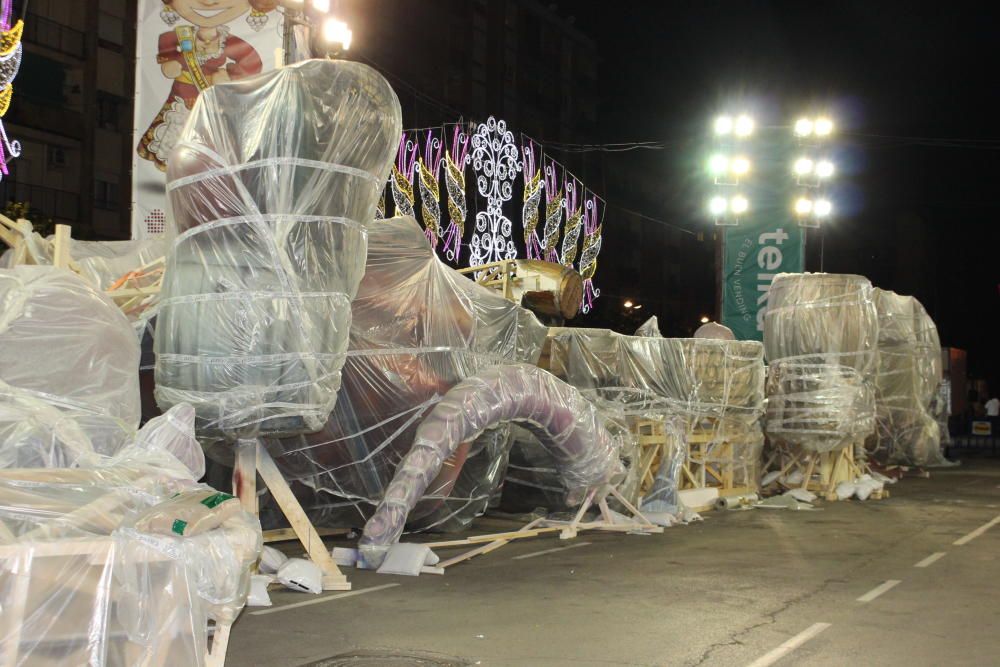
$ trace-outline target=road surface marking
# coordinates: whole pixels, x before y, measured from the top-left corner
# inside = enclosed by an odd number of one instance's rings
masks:
[[[328,602],[329,601],[351,597],[395,587],[401,585],[398,583],[390,583],[383,585],[321,597],[277,607],[266,608],[261,610],[250,612],[250,615],[263,615],[300,607]]]
[[[963,545],[983,534],[990,528],[1000,522],[1000,514],[997,517],[953,542],[954,545]]]
[[[858,598],[857,601],[866,603],[871,601],[883,594],[897,585],[902,582],[899,580],[887,580],[887,581]]]
[[[530,558],[556,552],[558,552],[585,546],[592,544],[588,542],[582,542],[568,546],[555,548],[554,548],[522,555],[516,556],[511,559],[518,560]]]
[[[946,555],[946,552],[935,552],[929,556],[917,563],[916,563],[914,567],[923,568],[927,567]]]
[[[831,623],[816,623],[805,630],[783,643],[778,647],[751,663],[748,667],[766,667],[776,662],[806,642],[819,634],[831,626]]]

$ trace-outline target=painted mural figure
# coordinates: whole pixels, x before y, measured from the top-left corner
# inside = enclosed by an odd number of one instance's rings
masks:
[[[246,21],[255,30],[260,30],[268,21],[268,14],[278,6],[278,0],[162,0],[163,6],[160,16],[166,24],[172,26],[182,20],[186,22],[159,36],[156,59],[165,78],[173,82],[166,100],[139,142],[137,152],[141,157],[154,163],[159,170],[165,171],[167,158],[199,93],[215,83],[239,79],[260,73],[263,67],[261,57],[249,43],[231,34],[228,23],[249,12]]]

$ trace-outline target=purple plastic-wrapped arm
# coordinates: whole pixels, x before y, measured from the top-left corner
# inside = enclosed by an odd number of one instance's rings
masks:
[[[367,523],[360,544],[364,560],[373,567],[379,564],[389,546],[398,541],[409,513],[441,468],[443,461],[453,453],[460,443],[472,440],[488,428],[507,422],[518,422],[533,432],[552,456],[573,498],[581,499],[588,488],[610,481],[623,470],[618,456],[621,443],[606,427],[602,414],[573,387],[540,368],[523,363],[490,368],[461,382],[451,389],[418,428],[413,445],[397,470],[374,514]]]

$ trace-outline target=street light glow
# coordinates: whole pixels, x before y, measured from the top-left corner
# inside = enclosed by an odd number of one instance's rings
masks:
[[[312,0],[312,5],[315,10],[322,13],[328,13],[330,9],[330,0]]]
[[[830,201],[825,199],[821,199],[816,201],[813,208],[815,216],[818,218],[824,218],[830,215],[832,211],[832,205]]]
[[[813,170],[814,165],[812,160],[806,157],[802,157],[795,161],[793,168],[796,174],[800,176],[804,176],[810,174]]]
[[[625,308],[632,308],[633,306],[633,302],[630,300],[626,300],[623,305],[624,305]]]
[[[735,157],[730,163],[730,169],[734,174],[739,176],[746,175],[750,169],[750,161],[744,157]]]
[[[349,50],[352,38],[352,32],[344,22],[332,17],[328,17],[323,24],[323,37],[326,42],[332,44],[339,44],[344,51]]]
[[[815,168],[817,176],[822,179],[827,179],[833,176],[835,170],[833,163],[828,160],[822,160],[817,163]]]
[[[737,195],[732,198],[729,204],[729,207],[732,212],[736,214],[740,214],[744,213],[748,210],[749,204],[748,200],[743,195]]]
[[[817,136],[827,136],[831,134],[833,130],[833,123],[828,117],[821,117],[816,119],[814,126],[814,131]]]
[[[794,133],[800,137],[805,137],[810,135],[813,131],[813,122],[807,118],[799,118],[794,125]]]
[[[733,130],[733,122],[730,116],[720,116],[715,119],[714,128],[715,134],[720,135],[725,135],[730,134]]]
[[[809,199],[801,196],[795,203],[795,212],[799,215],[808,215],[813,209],[813,202]]]
[[[717,176],[724,174],[729,169],[729,160],[725,155],[715,154],[709,160],[709,171],[713,174]]]
[[[734,130],[735,134],[740,137],[746,137],[753,133],[754,127],[754,120],[744,113],[735,120]]]
[[[709,202],[709,211],[715,216],[720,216],[724,214],[728,207],[728,202],[723,196],[713,196]]]
[[[702,324],[706,324],[709,323],[710,320],[708,316],[703,316],[699,319]]]

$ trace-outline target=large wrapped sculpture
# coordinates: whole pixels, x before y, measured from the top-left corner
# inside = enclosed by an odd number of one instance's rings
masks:
[[[162,408],[189,401],[197,411],[199,434],[207,438],[233,439],[321,430],[335,403],[350,329],[350,304],[364,270],[366,250],[365,225],[373,217],[376,200],[386,180],[401,131],[400,104],[387,82],[375,70],[354,61],[311,60],[238,81],[210,87],[199,97],[168,164],[168,193],[172,211],[168,232],[174,243],[168,258],[157,325],[156,397]]]
[[[940,446],[941,438],[939,426],[931,410],[931,405],[937,395],[942,378],[940,343],[936,327],[924,308],[915,298],[876,288],[873,294],[879,322],[878,349],[878,368],[876,382],[877,454],[891,462],[915,465],[944,464]]]
[[[533,314],[440,263],[414,218],[403,217],[378,222],[369,227],[368,259],[365,274],[352,305],[351,342],[343,372],[343,384],[334,411],[320,432],[262,440],[314,523],[321,526],[361,526],[370,517],[414,441],[417,428],[449,391],[465,378],[497,364],[536,361],[546,333]],[[509,445],[509,429],[502,426],[461,444],[409,514],[410,527],[444,529],[462,527],[483,511],[502,482]]]
[[[756,342],[703,339],[668,339],[656,336],[624,336],[604,329],[559,329],[551,339],[549,366],[552,372],[603,405],[615,404],[633,428],[648,433],[650,442],[658,435],[665,444],[680,438],[682,446],[675,455],[683,462],[687,483],[695,486],[722,485],[745,492],[755,487],[763,438],[758,421],[763,409],[764,370],[761,345]],[[553,488],[553,480],[543,473],[548,467],[542,458],[528,448],[516,448],[512,454],[512,463],[504,499],[506,506],[519,510],[516,495],[532,496],[531,489]],[[680,485],[678,460],[661,457],[656,464],[673,477],[658,484]],[[515,493],[514,485],[525,486],[526,492]],[[645,467],[640,452],[636,462]],[[648,479],[639,486],[649,488]]]
[[[206,665],[210,620],[216,623],[211,656],[215,664],[222,664],[229,627],[246,600],[250,571],[262,548],[258,521],[240,510],[239,501],[195,482],[204,471],[204,458],[193,431],[194,411],[182,404],[146,425],[129,445],[112,457],[93,455],[76,461],[74,467],[0,470],[0,661],[6,665]],[[41,411],[32,416],[51,432],[57,432],[63,417]]]
[[[765,429],[773,442],[797,446],[812,452],[830,452],[863,440],[874,431],[874,380],[877,367],[878,323],[870,281],[857,275],[803,273],[776,275],[770,290],[764,330],[764,347],[770,366]]]
[[[91,453],[112,454],[131,440],[140,418],[138,377],[139,346],[131,326],[117,307],[102,293],[68,271],[48,266],[20,266],[0,271],[0,468],[21,467],[61,467],[73,465],[79,457]],[[49,415],[45,421],[37,415]]]
[[[493,367],[464,380],[447,393],[418,428],[412,447],[399,466],[377,509],[366,525],[359,545],[366,563],[378,566],[387,549],[400,538],[408,514],[440,471],[444,461],[454,453],[461,443],[472,441],[488,428],[515,422],[532,431],[551,455],[569,492],[568,504],[574,505],[583,501],[586,492],[613,481],[624,472],[618,459],[621,443],[613,429],[608,429],[600,412],[575,389],[538,367],[521,364]]]

